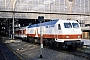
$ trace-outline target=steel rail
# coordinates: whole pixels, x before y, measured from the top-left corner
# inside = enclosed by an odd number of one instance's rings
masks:
[[[69,53],[74,55],[77,56],[85,58],[90,60],[90,53],[87,53],[79,51],[75,51],[73,52],[69,52]]]

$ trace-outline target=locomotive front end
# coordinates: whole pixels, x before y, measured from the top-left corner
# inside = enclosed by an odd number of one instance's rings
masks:
[[[60,34],[57,34],[57,38],[54,40],[57,42],[63,43],[63,45],[67,46],[78,47],[82,47],[83,46],[83,42],[81,42],[82,38],[82,33],[81,28],[78,22],[77,21],[73,21],[69,20],[70,21],[63,21],[61,24],[61,31],[60,29],[58,33]],[[59,27],[59,26],[58,25],[58,27]]]

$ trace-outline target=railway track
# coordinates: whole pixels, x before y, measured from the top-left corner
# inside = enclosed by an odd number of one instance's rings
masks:
[[[86,48],[79,48],[79,49],[69,48],[69,50],[67,49],[66,50],[60,49],[59,48],[52,48],[50,46],[44,46],[44,48],[51,49],[56,51],[63,52],[63,53],[71,54],[76,56],[79,56],[79,57],[86,58],[87,60],[90,60],[90,52],[86,52],[86,51],[84,51],[84,50],[86,50]],[[39,45],[39,44],[38,44]],[[90,49],[89,50],[90,50]],[[83,51],[82,50],[83,50]]]
[[[73,52],[69,52],[69,54],[73,54],[73,55],[85,58],[88,60],[90,60],[90,53],[87,53],[79,51],[71,51]]]
[[[47,49],[52,49],[52,50],[55,50],[61,52],[73,55],[87,59],[87,60],[90,60],[90,53],[83,52],[79,50],[79,51],[77,51],[75,50],[75,51],[67,51],[67,50],[61,50],[61,49],[52,48],[54,49],[50,48],[48,46],[44,46],[44,48],[47,48]],[[15,51],[12,48],[9,48],[12,49],[12,51],[14,52],[14,54],[16,54],[17,56],[21,58],[20,60],[26,60],[25,57],[22,56],[22,55]],[[40,44],[35,44],[35,45],[40,45]],[[34,44],[34,43],[31,43],[31,44]],[[6,58],[3,59],[5,60]],[[3,57],[5,56],[3,55]],[[20,44],[23,45],[23,44]],[[1,53],[3,54],[2,52]],[[27,42],[26,43],[27,43]],[[30,43],[30,42],[29,43]],[[23,48],[24,49],[24,48]]]
[[[88,49],[86,48],[80,48],[75,50],[73,49],[69,49],[65,50],[61,49],[52,49],[54,50],[65,53],[70,54],[84,58],[87,58],[85,59],[90,60],[90,52],[84,51]],[[49,47],[44,47],[47,48]],[[49,49],[51,49],[50,47]],[[90,50],[89,48],[88,50]]]
[[[61,49],[57,48],[58,49],[54,48],[50,48],[50,46],[44,46],[44,48],[45,48],[57,51],[65,53],[70,54],[84,58],[87,58],[85,59],[90,60],[90,52],[86,52],[81,50],[86,50],[88,48],[83,48],[75,49],[71,49],[67,50],[69,49],[65,50]],[[41,44],[37,44],[35,45],[39,45]]]

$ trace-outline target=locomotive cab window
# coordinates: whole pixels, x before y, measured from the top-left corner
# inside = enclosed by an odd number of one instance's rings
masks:
[[[78,23],[72,23],[73,27],[74,28],[78,28],[79,27]]]
[[[64,27],[67,28],[72,28],[72,27],[71,23],[64,23]]]
[[[58,26],[58,30],[61,30],[61,27],[59,23]]]

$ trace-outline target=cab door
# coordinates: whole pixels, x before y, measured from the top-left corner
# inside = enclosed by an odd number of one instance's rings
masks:
[[[58,39],[61,33],[61,26],[62,25],[58,24],[56,26],[56,39]]]

